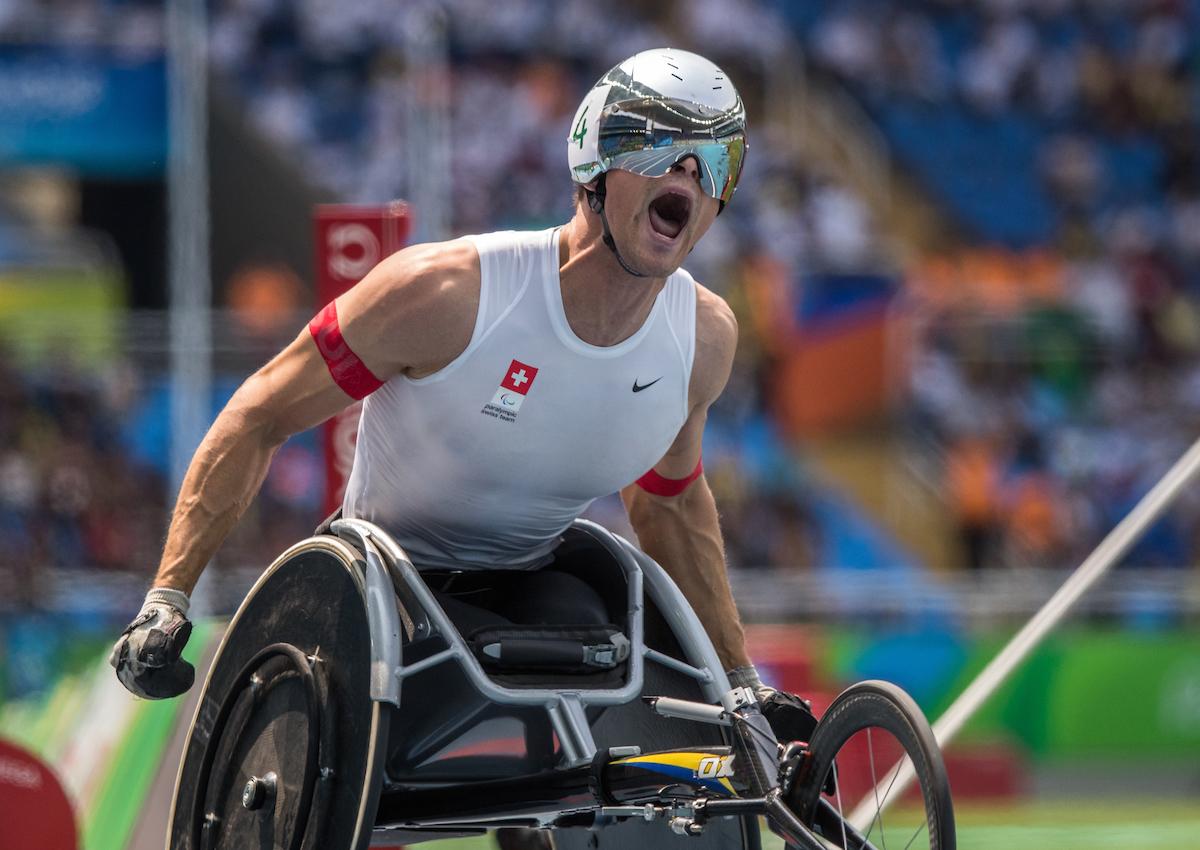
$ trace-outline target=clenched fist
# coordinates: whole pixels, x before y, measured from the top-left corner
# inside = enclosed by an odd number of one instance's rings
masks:
[[[181,658],[181,653],[191,634],[192,624],[186,616],[190,603],[188,595],[182,591],[164,588],[156,588],[149,591],[139,614],[126,628],[114,646],[109,660],[122,684],[135,695],[150,699],[160,699],[178,696],[188,690],[194,682],[195,672],[193,665]]]

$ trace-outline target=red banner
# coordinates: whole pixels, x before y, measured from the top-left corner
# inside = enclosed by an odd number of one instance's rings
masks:
[[[382,260],[404,247],[410,234],[411,218],[409,207],[399,200],[383,205],[321,205],[314,210],[317,310],[353,286]],[[353,459],[361,403],[354,403],[324,425],[324,444],[326,475],[325,510],[329,514],[342,503]]]

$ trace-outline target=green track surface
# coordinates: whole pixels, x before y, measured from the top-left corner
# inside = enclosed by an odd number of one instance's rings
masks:
[[[1200,848],[1200,799],[1167,802],[1129,799],[1118,801],[1067,801],[989,806],[965,805],[957,808],[958,847],[967,850],[1114,850],[1176,850]],[[426,843],[417,846],[431,850],[493,850],[495,845],[490,838],[469,838]],[[764,829],[763,850],[782,850],[783,841]]]
[[[1136,848],[1140,850],[1162,850],[1180,848],[1200,848],[1200,799],[1172,801],[1122,799],[1103,801],[1088,800],[1025,804],[1005,807],[960,806],[957,812],[959,846],[965,850],[991,850],[995,848],[1023,848],[1027,850],[1074,850],[1114,848]]]

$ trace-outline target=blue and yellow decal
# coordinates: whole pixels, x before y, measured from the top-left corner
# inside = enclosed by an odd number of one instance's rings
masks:
[[[736,791],[729,779],[733,774],[732,764],[735,757],[731,754],[718,755],[705,751],[678,751],[620,758],[610,764],[640,768],[652,771],[708,789],[725,796],[738,796]]]

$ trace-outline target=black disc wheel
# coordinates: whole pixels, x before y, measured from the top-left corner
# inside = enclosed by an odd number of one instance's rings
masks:
[[[333,778],[334,748],[332,706],[321,707],[329,692],[321,665],[290,644],[273,644],[260,651],[243,669],[215,721],[213,739],[220,743],[205,750],[194,802],[190,841],[200,850],[235,846],[241,836],[258,836],[267,844],[295,850],[314,845],[308,834],[319,834],[321,803],[327,799]]]
[[[949,784],[939,747],[921,710],[903,690],[887,682],[869,681],[856,684],[837,697],[823,716],[809,743],[809,750],[786,797],[788,804],[801,820],[832,845],[847,850],[955,850],[954,820]],[[902,762],[908,762],[915,772],[915,779],[903,789],[893,769]]]
[[[363,585],[354,550],[334,538],[314,538],[288,550],[258,581],[231,622],[209,672],[180,769],[172,815],[170,847],[181,850],[359,850],[368,844],[382,779],[386,733],[380,706],[369,697],[371,650]]]

